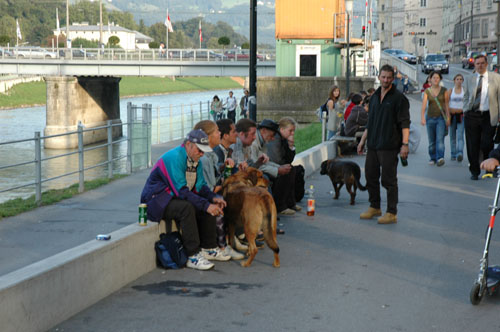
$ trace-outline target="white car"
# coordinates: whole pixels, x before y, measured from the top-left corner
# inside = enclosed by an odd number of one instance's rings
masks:
[[[30,48],[14,48],[13,51],[14,56],[16,56],[20,58],[26,58],[31,59],[40,58],[55,59],[58,57],[56,52],[51,52],[39,47],[34,47]]]

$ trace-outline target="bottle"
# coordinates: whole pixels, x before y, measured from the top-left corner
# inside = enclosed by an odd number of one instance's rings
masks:
[[[232,175],[232,169],[234,168],[228,165],[226,165],[224,171],[224,179],[226,179]]]
[[[402,158],[404,157],[400,156],[401,163],[403,167],[404,167],[408,166],[408,162],[407,158]]]
[[[314,189],[313,185],[310,185],[310,189],[308,190],[307,209],[307,216],[314,216],[315,212],[315,204],[314,193]]]

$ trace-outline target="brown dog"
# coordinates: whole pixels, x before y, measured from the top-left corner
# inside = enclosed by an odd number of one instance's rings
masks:
[[[279,253],[279,249],[276,238],[277,222],[277,213],[275,204],[271,194],[267,190],[268,181],[263,176],[262,172],[254,168],[249,167],[246,171],[241,171],[226,179],[223,188],[224,197],[227,203],[225,210],[225,218],[228,222],[229,236],[230,245],[233,246],[235,229],[237,226],[243,227],[246,238],[249,244],[248,254],[249,258],[240,264],[245,267],[250,266],[258,250],[255,244],[255,240],[259,231],[262,229],[265,241],[270,249],[274,251],[274,258],[273,267],[280,267]]]
[[[354,161],[343,161],[332,159],[330,160],[326,160],[322,162],[320,174],[323,175],[328,174],[335,190],[335,194],[334,199],[338,199],[341,187],[345,184],[347,190],[351,196],[350,205],[355,205],[356,189],[358,188],[362,191],[366,190],[365,186],[361,185],[360,181],[361,171],[359,166]]]

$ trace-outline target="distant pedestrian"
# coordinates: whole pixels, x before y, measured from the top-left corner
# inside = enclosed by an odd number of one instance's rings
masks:
[[[244,91],[244,96],[241,98],[240,103],[240,110],[241,108],[240,115],[244,118],[248,118],[248,108],[249,92],[246,88]]]
[[[406,94],[408,93],[409,89],[409,77],[406,75],[404,75],[403,78],[403,93]]]
[[[382,185],[387,191],[387,212],[377,220],[379,224],[391,224],[397,222],[398,185],[397,176],[398,152],[404,160],[408,157],[409,128],[410,124],[409,103],[408,99],[392,84],[394,80],[394,68],[389,65],[383,65],[380,70],[379,79],[381,85],[372,96],[369,103],[368,123],[357,149],[358,154],[362,154],[366,143],[368,150],[365,162],[365,174],[369,196],[370,207],[360,215],[360,219],[370,219],[376,216],[381,216],[380,177]]]
[[[456,160],[460,162],[463,160],[464,138],[464,115],[463,111],[464,99],[464,90],[461,84],[464,82],[464,78],[461,74],[457,74],[454,78],[454,87],[447,91],[449,102],[448,106],[451,118],[449,130],[451,155],[451,160]]]
[[[450,123],[450,115],[448,107],[448,97],[446,88],[442,87],[440,84],[442,76],[439,72],[431,72],[430,76],[431,80],[431,87],[426,89],[424,93],[424,97],[421,110],[421,124],[427,128],[428,140],[429,165],[434,165],[441,166],[445,164],[444,156],[445,152],[445,144],[444,142],[445,132]]]
[[[402,75],[400,71],[398,70],[397,66],[394,66],[394,74],[395,72],[394,83],[393,83],[397,89],[398,87],[398,86],[402,79]]]
[[[327,139],[328,140],[336,134],[338,130],[340,125],[341,119],[338,115],[342,116],[342,106],[340,100],[340,90],[338,86],[334,85],[330,89],[327,103],[328,113],[327,128],[328,132]]]
[[[223,113],[222,110],[222,103],[217,95],[215,95],[211,103],[210,109],[210,113],[214,121],[216,121],[222,118]]]
[[[233,92],[231,91],[230,90],[229,95],[226,99],[226,104],[225,102],[224,106],[227,110],[227,118],[232,120],[234,124],[235,122],[236,124],[236,113],[237,101],[235,97],[233,96]]]

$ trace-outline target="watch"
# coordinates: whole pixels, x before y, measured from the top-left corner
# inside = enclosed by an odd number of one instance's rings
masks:
[[[403,146],[408,146],[410,144],[406,143],[402,143]]]

